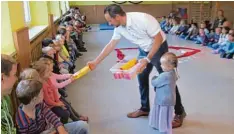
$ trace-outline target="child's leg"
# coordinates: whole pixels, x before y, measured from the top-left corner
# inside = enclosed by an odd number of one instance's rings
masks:
[[[228,59],[232,59],[234,55],[234,53],[228,53],[230,54],[226,54],[226,58]]]
[[[64,99],[66,98],[61,97],[60,100],[61,101],[65,104],[65,106],[69,112],[70,113],[70,117],[72,120],[73,121],[78,121],[79,119],[80,118],[76,116],[73,112],[71,108],[71,105]]]
[[[64,124],[66,124],[67,123],[70,116],[70,114],[68,110],[64,109],[61,107],[54,107],[50,109],[57,115],[57,116],[61,118],[61,122]]]
[[[219,44],[217,43],[216,43],[212,45],[213,50],[214,49],[218,49],[219,48]]]
[[[220,58],[226,58],[226,54],[225,51],[221,51],[220,54]]]

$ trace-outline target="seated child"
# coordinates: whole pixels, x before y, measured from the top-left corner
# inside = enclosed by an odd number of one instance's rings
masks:
[[[61,122],[63,123],[67,123],[70,116],[70,114],[65,105],[62,101],[59,100],[59,97],[56,91],[54,89],[56,88],[52,85],[51,84],[51,80],[49,79],[52,74],[52,69],[50,68],[50,64],[52,63],[46,63],[42,61],[36,61],[33,66],[33,69],[37,70],[40,75],[40,77],[42,81],[43,85],[42,89],[43,89],[44,102],[45,102],[57,116],[61,118]]]
[[[228,36],[228,41],[225,42],[225,45],[221,46],[223,47],[213,51],[216,51],[214,52],[215,54],[220,53],[220,57],[223,58],[232,59],[234,54],[234,33],[230,34]]]
[[[171,34],[175,34],[177,30],[178,30],[180,25],[178,25],[178,21],[176,19],[172,19],[173,25],[169,32]]]
[[[57,74],[60,74],[61,72],[65,73],[69,73],[69,71],[63,66],[59,66],[59,64],[57,60],[55,58],[56,49],[55,51],[52,47],[48,46],[43,48],[42,49],[42,53],[43,53],[42,57],[48,58],[52,60],[53,60],[53,66],[54,64],[53,68],[53,72]]]
[[[230,29],[229,31],[229,35],[230,34],[234,33],[234,29]]]
[[[166,16],[162,16],[160,24],[160,28],[161,27],[166,23]]]
[[[169,32],[173,25],[172,18],[169,18],[169,21],[166,25],[164,29],[164,32],[167,34]]]
[[[88,117],[80,115],[76,112],[68,101],[63,97],[62,97],[58,91],[58,88],[63,88],[69,84],[73,81],[74,81],[73,77],[72,76],[74,75],[70,74],[62,74],[64,75],[52,73],[50,77],[49,78],[51,82],[50,84],[54,86],[54,89],[57,93],[60,100],[65,104],[69,111],[71,115],[70,114],[70,118],[74,121],[79,120],[88,121]],[[44,58],[40,58],[39,61],[42,61],[46,63],[49,62],[51,63],[50,66],[51,70],[52,69],[52,60]],[[62,82],[57,82],[60,81],[61,81],[62,79]]]
[[[221,32],[220,37],[218,43],[213,44],[211,47],[214,49],[218,49],[218,48],[223,46],[224,44],[228,39],[228,33],[230,29],[229,27],[223,27],[222,30],[222,34]]]
[[[188,40],[195,40],[198,34],[197,24],[196,23],[192,23],[191,26],[186,33],[181,34],[180,37],[185,39]]]
[[[165,33],[165,28],[168,24],[169,26],[169,18],[167,18],[166,17],[165,22],[166,23],[162,24],[161,28]]]
[[[208,38],[206,34],[205,33],[204,29],[202,28],[199,29],[199,34],[196,39],[195,43],[197,44],[201,44],[202,46],[206,46],[208,42]]]
[[[68,123],[64,125],[62,124],[57,116],[43,103],[43,97],[42,84],[40,81],[32,79],[27,79],[29,80],[23,80],[18,83],[16,90],[16,95],[19,100],[21,103],[16,113],[16,122],[18,130],[19,133],[26,134],[42,134],[46,132],[43,131],[47,131],[46,133],[55,133],[66,134],[71,133],[84,134],[88,134],[88,125],[86,122],[80,121]]]
[[[207,37],[209,37],[209,31],[206,27],[206,23],[202,22],[200,25],[200,28],[204,29],[204,31]]]
[[[163,55],[160,60],[162,68],[164,72],[158,75],[160,76],[156,77],[153,77],[152,81],[151,81],[153,86],[157,91],[155,92],[157,92],[154,99],[154,103],[151,110],[150,109],[149,121],[149,125],[153,128],[159,130],[160,133],[168,134],[172,134],[172,124],[174,107],[176,100],[176,82],[178,78],[177,72],[176,67],[177,69],[178,61],[176,55],[170,52],[168,52]]]
[[[210,47],[215,43],[218,43],[220,36],[221,32],[221,28],[219,27],[218,26],[215,30],[215,32],[211,37],[210,35],[209,41],[207,46]]]
[[[185,22],[185,20],[181,20],[180,23],[180,25],[177,31],[175,32],[177,36],[178,35],[183,34],[187,32],[188,28],[188,27]]]

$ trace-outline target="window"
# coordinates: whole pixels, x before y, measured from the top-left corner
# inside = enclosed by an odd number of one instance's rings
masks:
[[[24,7],[24,9],[25,21],[27,25],[31,20],[30,11],[29,1],[23,1]]]
[[[68,11],[70,7],[69,6],[69,1],[65,1],[66,9]]]

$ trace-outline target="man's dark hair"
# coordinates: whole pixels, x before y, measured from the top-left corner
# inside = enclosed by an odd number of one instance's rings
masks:
[[[116,4],[110,4],[112,5],[108,5],[104,10],[104,14],[108,13],[109,14],[111,18],[115,18],[117,16],[115,15],[125,16],[126,14],[122,8],[120,8],[122,7]]]
[[[5,74],[5,75],[9,76],[12,69],[12,66],[16,64],[15,58],[14,60],[11,56],[3,54],[2,54],[1,55],[1,73]]]

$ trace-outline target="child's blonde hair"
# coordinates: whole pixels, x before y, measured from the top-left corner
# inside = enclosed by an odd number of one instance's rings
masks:
[[[23,71],[20,75],[20,80],[36,80],[40,81],[40,76],[38,72],[36,72],[38,71],[32,68],[26,68],[28,69],[24,69]]]
[[[177,68],[178,64],[178,60],[176,55],[175,54],[171,52],[169,52],[165,53],[162,57],[163,58],[165,58],[168,63],[169,64],[173,66],[175,68]]]
[[[35,62],[32,64],[32,68],[36,70],[42,78],[44,76],[46,75],[44,74],[48,72],[46,72],[48,67],[52,62],[50,62],[52,61],[47,58],[41,58],[40,60]]]

